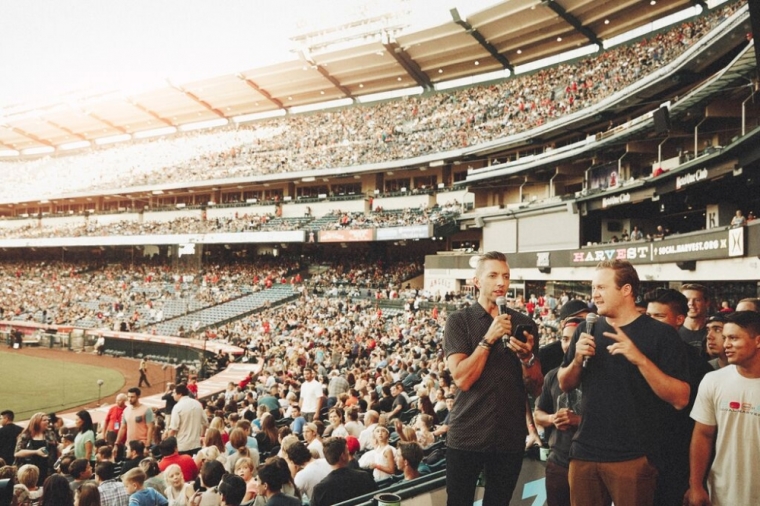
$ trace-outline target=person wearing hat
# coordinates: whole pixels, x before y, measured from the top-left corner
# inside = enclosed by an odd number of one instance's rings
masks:
[[[708,355],[712,357],[709,361],[710,366],[715,370],[720,369],[728,365],[728,362],[723,343],[724,343],[723,329],[726,319],[725,315],[719,314],[708,317],[706,326],[707,330],[706,346]]]
[[[541,363],[542,373],[545,375],[550,371],[560,366],[565,354],[560,341],[555,341],[544,346],[539,349],[539,359]],[[577,299],[572,299],[567,302],[560,308],[559,317],[559,329],[564,328],[565,321],[571,318],[585,319],[585,316],[591,312],[588,306],[584,301]]]
[[[580,391],[577,389],[568,394],[562,392],[557,377],[559,366],[546,373],[542,392],[536,403],[534,414],[534,419],[537,425],[545,428],[545,438],[549,442],[550,451],[546,466],[546,477],[545,482],[548,504],[553,506],[570,505],[570,490],[568,478],[569,464],[569,455],[572,439],[581,420],[580,407]],[[562,318],[563,324],[560,343],[563,354],[567,351],[578,324],[584,321],[581,317],[574,316]]]

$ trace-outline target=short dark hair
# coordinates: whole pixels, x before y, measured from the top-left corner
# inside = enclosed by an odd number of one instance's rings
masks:
[[[304,443],[300,441],[293,444],[287,448],[286,453],[289,459],[295,464],[300,466],[304,464],[312,459],[311,453]]]
[[[345,451],[347,447],[345,438],[339,437],[333,437],[326,440],[323,445],[323,452],[327,461],[330,465],[336,465]]]
[[[76,479],[80,477],[80,476],[86,469],[89,464],[89,461],[85,459],[76,459],[69,465],[69,473],[72,477]]]
[[[95,475],[103,481],[105,481],[115,478],[115,463],[108,461],[102,461],[97,464],[95,470]]]
[[[182,396],[187,396],[189,395],[189,391],[187,387],[184,383],[180,383],[174,387],[174,392]]]
[[[667,305],[677,315],[686,316],[688,312],[688,300],[685,295],[679,291],[674,289],[658,288],[644,295],[647,303],[657,303]]]
[[[240,476],[233,474],[227,474],[222,477],[222,479],[218,487],[218,492],[222,497],[226,506],[239,506],[243,501],[246,491],[246,482]]]
[[[175,437],[171,436],[172,437],[168,437],[159,443],[159,451],[162,457],[170,456],[170,455],[174,454],[178,447],[177,445],[177,441]]]
[[[141,389],[138,387],[130,387],[127,392],[136,394],[138,397],[141,396]]]
[[[6,417],[11,421],[13,421],[15,416],[13,411],[9,410],[5,410],[1,412],[0,411],[0,416],[2,416]]]
[[[137,440],[133,440],[128,442],[129,449],[141,455],[141,457],[144,453],[145,449],[145,444],[141,441]]]
[[[287,464],[282,458],[274,456],[266,460],[266,461],[258,470],[258,476],[260,483],[266,483],[270,490],[276,492],[281,490],[283,485],[290,481],[290,475]]]
[[[416,469],[424,457],[424,453],[420,445],[417,442],[411,441],[409,442],[399,442],[398,445],[401,455],[409,464],[412,468]]]
[[[218,461],[214,460],[204,462],[200,471],[200,475],[204,485],[208,488],[217,487],[226,471],[222,463]]]
[[[726,323],[731,323],[735,324],[754,336],[760,335],[760,313],[753,311],[737,311],[727,315],[726,319]]]

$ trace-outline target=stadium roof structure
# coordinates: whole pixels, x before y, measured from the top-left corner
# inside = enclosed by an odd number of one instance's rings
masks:
[[[507,0],[463,19],[452,9],[450,22],[412,33],[386,34],[349,49],[302,51],[299,59],[259,68],[241,69],[238,73],[181,83],[168,82],[164,88],[128,95],[122,92],[54,99],[46,104],[20,104],[0,110],[0,151],[22,151],[37,148],[53,148],[74,143],[88,144],[96,139],[128,135],[143,131],[213,120],[225,120],[244,115],[284,112],[290,108],[345,98],[354,99],[361,96],[417,86],[429,90],[436,83],[519,66],[605,40],[696,4],[705,5],[702,0]]]

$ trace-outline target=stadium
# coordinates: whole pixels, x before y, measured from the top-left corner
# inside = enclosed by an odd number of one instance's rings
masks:
[[[410,20],[411,2],[362,7],[345,23],[305,28],[291,35],[290,58],[256,67],[243,60],[233,72],[202,71],[194,80],[171,78],[142,91],[91,88],[0,104],[0,283],[0,329],[7,347],[0,355],[5,365],[20,357],[53,360],[39,369],[14,374],[72,376],[62,363],[98,366],[118,373],[108,391],[95,390],[92,372],[84,388],[13,410],[25,413],[60,411],[69,424],[78,408],[91,408],[95,422],[102,421],[119,391],[135,385],[139,360],[148,360],[151,385],[142,398],[149,407],[162,411],[166,384],[198,377],[200,399],[211,404],[228,386],[254,374],[281,386],[281,398],[298,391],[304,366],[319,363],[327,383],[330,369],[381,385],[398,381],[400,367],[431,372],[407,390],[412,399],[441,390],[447,367],[442,336],[448,315],[479,300],[473,272],[481,254],[494,250],[507,254],[511,278],[505,303],[534,318],[542,348],[559,340],[559,302],[592,300],[592,277],[600,260],[628,260],[640,278],[639,297],[693,283],[705,287],[713,313],[759,296],[760,229],[753,210],[760,209],[758,55],[753,36],[760,25],[760,8],[744,0],[612,2],[514,0],[486,2],[476,10],[426,5],[432,22],[419,27]],[[377,482],[403,505],[446,503],[446,458],[430,461],[429,474],[407,484],[399,474]],[[545,504],[544,463],[527,453],[511,504]],[[23,391],[11,382],[2,387],[3,402]],[[370,504],[373,493],[340,504]],[[411,407],[400,419],[408,424],[420,411]],[[392,430],[393,445],[403,436]]]

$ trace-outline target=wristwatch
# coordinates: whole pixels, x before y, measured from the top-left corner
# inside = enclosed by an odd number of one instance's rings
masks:
[[[531,353],[530,357],[527,361],[527,362],[521,359],[520,360],[523,366],[528,367],[526,368],[532,367],[535,362],[536,358],[534,353]]]

